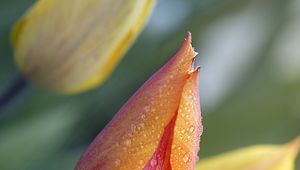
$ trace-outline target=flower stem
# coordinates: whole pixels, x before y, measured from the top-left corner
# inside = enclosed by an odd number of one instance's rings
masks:
[[[15,99],[25,90],[28,85],[27,81],[22,77],[24,76],[18,75],[7,90],[2,94],[1,93],[0,100],[0,114],[7,105]]]

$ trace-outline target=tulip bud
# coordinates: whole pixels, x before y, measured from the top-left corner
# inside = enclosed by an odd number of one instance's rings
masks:
[[[199,93],[198,88],[198,69],[194,68],[193,62],[196,54],[191,45],[191,36],[189,33],[181,48],[172,59],[168,62],[141,86],[137,91],[123,106],[109,123],[99,134],[89,146],[78,162],[74,170],[142,170],[194,170],[196,162],[198,158],[197,154],[199,149],[200,137],[202,133],[202,128]]]
[[[48,89],[61,93],[68,94],[77,93],[94,88],[103,82],[109,75],[118,62],[137,36],[147,19],[154,4],[154,0],[52,0],[42,0],[37,2],[21,19],[15,26],[12,33],[12,42],[15,54],[17,64],[28,79],[42,87]]]

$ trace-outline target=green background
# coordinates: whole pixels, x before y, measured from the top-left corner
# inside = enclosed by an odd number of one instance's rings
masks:
[[[0,170],[54,170],[72,169],[82,153],[91,141],[101,130],[118,110],[142,83],[174,54],[182,42],[187,31],[191,31],[193,36],[193,45],[199,53],[197,62],[202,66],[200,80],[200,88],[202,103],[204,130],[201,140],[201,147],[200,158],[214,155],[227,151],[254,144],[279,144],[288,142],[300,134],[300,63],[300,51],[297,47],[300,43],[300,24],[300,0],[188,0],[184,1],[176,0],[162,0],[157,3],[150,21],[135,43],[110,77],[101,87],[86,93],[74,96],[61,96],[31,85],[5,106],[0,112]],[[33,0],[0,0],[0,94],[4,93],[14,81],[19,74],[14,62],[9,40],[10,29],[17,20],[34,2]],[[300,162],[298,158],[297,164],[299,169]]]

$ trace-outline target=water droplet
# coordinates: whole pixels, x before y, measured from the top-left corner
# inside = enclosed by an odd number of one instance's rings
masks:
[[[132,124],[131,127],[131,129],[134,133],[136,130],[136,125]]]
[[[186,164],[190,159],[190,156],[187,152],[185,155],[184,153],[183,160]]]
[[[114,163],[114,164],[116,167],[120,166],[120,162],[121,163],[120,159],[116,159]]]
[[[139,160],[139,164],[142,165],[144,164],[144,160]]]
[[[153,167],[157,165],[157,160],[153,159],[152,159],[150,163],[152,167],[153,165]]]
[[[125,139],[125,145],[129,146],[129,144],[130,146],[132,142],[131,139],[127,139],[126,141]]]
[[[142,122],[138,125],[142,128],[144,128],[144,123]]]
[[[195,129],[194,126],[191,126],[189,129],[189,130],[191,133],[194,132]]]
[[[147,112],[149,112],[150,108],[151,107],[147,105],[147,106],[144,107],[144,110]]]
[[[181,149],[180,145],[179,147],[177,147],[178,150],[182,150]]]
[[[163,91],[160,87],[159,89],[159,93],[162,93]]]
[[[143,112],[141,115],[141,119],[143,120],[147,117],[146,116]]]
[[[137,126],[137,130],[140,130],[144,128],[144,123],[142,122]]]

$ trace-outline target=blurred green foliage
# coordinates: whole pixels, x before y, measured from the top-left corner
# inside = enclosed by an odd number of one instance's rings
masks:
[[[214,50],[214,44],[211,49],[206,48],[207,31],[220,21],[227,23],[227,17],[239,16],[241,12],[258,13],[262,11],[267,16],[263,22],[266,26],[265,35],[259,46],[247,54],[252,58],[252,62],[247,64],[247,69],[242,71],[234,67],[232,72],[224,77],[230,81],[231,91],[225,88],[220,90],[228,91],[219,102],[210,104],[205,97],[210,91],[206,87],[201,85],[205,79],[200,78],[204,131],[201,141],[201,149],[200,158],[249,145],[265,143],[285,143],[300,134],[300,76],[292,81],[288,81],[280,76],[280,70],[277,69],[273,51],[279,40],[279,46],[284,46],[283,41],[280,45],[280,36],[293,21],[293,17],[299,16],[300,12],[291,12],[292,4],[299,4],[299,0],[225,0],[204,1],[192,0],[188,1],[172,0],[161,0],[157,4],[150,22],[131,49],[105,84],[97,89],[77,96],[60,96],[31,85],[14,100],[7,105],[0,113],[0,169],[11,170],[55,169],[59,170],[72,169],[86,147],[124,103],[143,82],[172,56],[180,45],[187,31],[191,31],[194,37],[193,44],[198,52],[200,50],[199,61],[204,60],[209,61],[210,50]],[[9,41],[9,32],[14,22],[33,4],[35,0],[0,0],[0,95],[4,92],[11,84],[19,73],[14,63]],[[201,76],[209,75],[205,70],[211,68],[217,72],[219,68],[217,65],[207,65],[203,64]],[[234,44],[234,49],[239,49],[252,43],[240,36],[242,44]],[[225,65],[236,62],[239,58],[229,61],[221,57],[219,61]],[[231,81],[231,76],[237,72],[243,73],[240,78]],[[298,54],[290,50],[288,55],[295,55],[299,58]],[[184,11],[176,17],[173,11]],[[222,29],[219,33],[225,34],[230,30]],[[245,30],[245,34],[254,31],[250,28]],[[255,24],[261,17],[252,19]],[[294,37],[300,36],[295,32]],[[222,83],[217,86],[222,88]],[[235,29],[235,25],[229,24]],[[300,5],[296,9],[300,10]],[[211,107],[206,107],[206,103]],[[300,163],[298,159],[298,168]],[[283,69],[291,69],[287,67]]]

